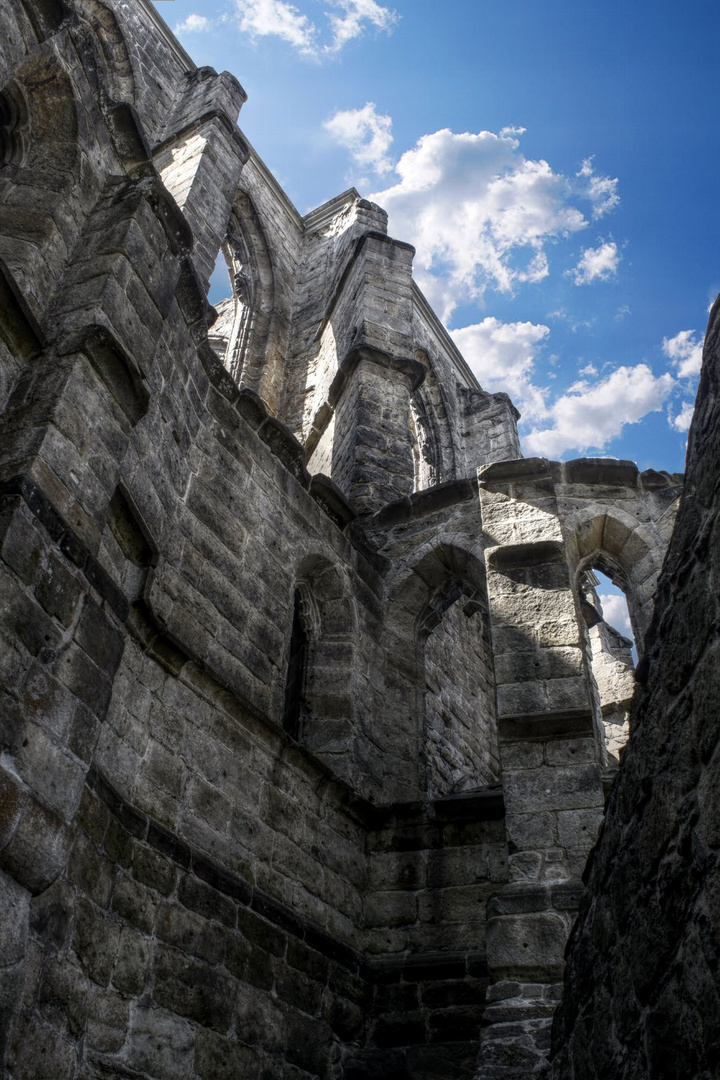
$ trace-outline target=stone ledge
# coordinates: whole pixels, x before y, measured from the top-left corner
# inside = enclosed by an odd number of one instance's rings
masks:
[[[578,458],[564,463],[563,470],[566,482],[599,485],[609,485],[636,488],[638,484],[639,472],[637,464],[633,461],[608,458]]]
[[[477,493],[477,481],[473,478],[464,478],[444,482],[389,503],[374,514],[370,522],[370,528],[386,529],[413,519],[418,519],[443,510],[453,508],[476,497]]]
[[[555,475],[559,470],[559,464],[548,459],[536,457],[537,458],[516,458],[489,464],[478,468],[478,480],[480,484],[511,482],[516,480],[537,479]]]
[[[321,473],[312,476],[309,490],[311,495],[321,509],[341,530],[345,530],[356,518],[356,513],[340,489],[332,480],[332,479]]]

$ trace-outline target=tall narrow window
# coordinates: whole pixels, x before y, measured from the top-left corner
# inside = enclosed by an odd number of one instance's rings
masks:
[[[303,602],[300,590],[296,588],[294,598],[293,619],[286,685],[283,727],[294,739],[300,739],[302,721],[306,713],[306,704],[305,695],[308,663],[309,639],[303,611]]]
[[[209,298],[219,314],[209,333],[210,345],[236,382],[240,382],[253,321],[253,299],[254,287],[249,256],[241,241],[228,237],[218,257],[210,284]],[[228,296],[228,274],[231,290]]]
[[[618,586],[598,568],[586,569],[580,580],[582,606],[588,628],[589,658],[598,694],[607,751],[611,761],[617,762],[628,740],[630,732],[629,722],[630,706],[634,688],[635,649],[626,597]]]

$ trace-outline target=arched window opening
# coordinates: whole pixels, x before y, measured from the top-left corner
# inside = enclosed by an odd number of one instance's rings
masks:
[[[243,241],[229,235],[220,252],[210,282],[209,300],[216,309],[218,316],[209,333],[209,340],[211,347],[236,382],[240,382],[252,326],[252,313],[254,309],[254,288],[249,254]]]
[[[409,418],[410,433],[413,457],[414,481],[413,491],[422,491],[438,483],[439,479],[436,455],[435,441],[432,436],[430,423],[423,403],[421,399],[414,397],[411,402]]]
[[[500,774],[499,754],[494,701],[494,681],[486,604],[481,594],[460,578],[452,577],[435,593],[421,621],[420,632],[424,650],[425,692],[425,716],[424,753],[428,794],[433,797],[477,789],[497,782]]]
[[[635,646],[627,600],[623,591],[615,581],[596,567],[587,569],[580,576],[581,605],[588,630],[589,659],[597,692],[607,752],[611,762],[618,762],[630,735],[629,715],[634,688]]]
[[[294,739],[300,740],[304,721],[308,712],[306,695],[310,645],[310,636],[308,623],[307,598],[303,598],[303,590],[298,586],[294,594],[293,619],[286,682],[283,727]]]

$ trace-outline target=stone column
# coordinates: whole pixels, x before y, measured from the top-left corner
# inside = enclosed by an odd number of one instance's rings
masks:
[[[343,365],[347,375],[336,409],[335,431],[343,435],[333,443],[333,475],[347,492],[352,505],[360,515],[372,514],[386,504],[413,493],[414,472],[410,425],[411,394],[426,375],[423,366],[413,359],[393,357],[376,348],[361,347],[353,350]]]
[[[577,611],[558,514],[552,464],[543,459],[521,459],[480,467],[478,474],[496,674],[498,726],[509,851],[510,882],[489,904],[487,942],[491,986],[479,1078],[489,1077],[532,1074],[542,1066],[549,1041],[549,1027],[563,969],[563,954],[581,894],[580,876],[603,814],[600,748]]]

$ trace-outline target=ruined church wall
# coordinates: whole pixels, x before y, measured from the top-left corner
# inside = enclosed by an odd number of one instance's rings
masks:
[[[720,916],[717,893],[718,691],[718,526],[720,307],[717,302],[711,311],[695,415],[689,436],[687,484],[659,583],[655,611],[638,671],[638,688],[631,715],[632,734],[611,794],[602,831],[585,873],[586,891],[569,945],[563,999],[555,1020],[552,1060],[547,1076],[567,1080],[612,1076],[617,1079],[711,1077],[718,1073],[719,1009],[716,962]]]
[[[422,802],[411,748],[396,739],[391,715],[380,710],[382,560],[367,549],[349,507],[331,486],[309,480],[301,448],[252,393],[239,393],[206,347],[207,310],[192,264],[192,231],[156,182],[149,163],[97,155],[109,170],[125,169],[121,181],[101,176],[78,252],[55,298],[46,297],[36,352],[16,380],[3,421],[2,496],[4,730],[0,864],[9,920],[2,937],[4,1063],[12,1080],[65,1079],[124,1070],[169,1080],[237,1073],[258,1078],[329,1076],[353,1046],[355,1076],[373,1074],[362,1044],[405,1061],[435,1052],[460,1021],[477,1025],[484,1002],[483,903],[506,866],[501,803],[486,807]],[[340,591],[321,612],[337,662],[331,676],[358,711],[321,717],[345,726],[333,743],[310,754],[282,731],[282,703],[296,578],[332,566]],[[402,895],[408,845],[418,864],[417,888],[399,923],[385,894]],[[379,825],[367,796],[413,803],[398,820]],[[388,986],[400,989],[391,1024],[386,1021]],[[367,859],[372,847],[399,859],[378,859],[370,881]]]

